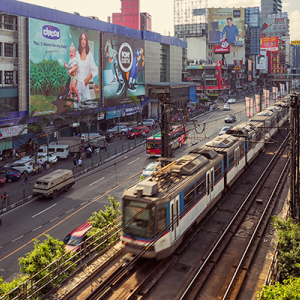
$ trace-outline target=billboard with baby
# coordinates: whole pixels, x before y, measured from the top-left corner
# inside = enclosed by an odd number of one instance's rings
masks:
[[[98,98],[98,71],[99,33],[95,31],[29,18],[29,48],[30,70],[30,112],[35,111],[35,115],[58,113],[63,112],[73,105],[79,107],[79,102]]]
[[[145,94],[145,52],[144,41],[124,36],[115,35],[108,33],[103,33],[103,80],[104,84],[103,88],[104,100],[104,106],[110,106],[123,105],[132,102],[131,96],[135,96],[142,100]]]

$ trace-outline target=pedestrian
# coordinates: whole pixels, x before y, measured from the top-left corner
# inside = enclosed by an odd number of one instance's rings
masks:
[[[83,159],[79,158],[78,163],[79,168],[82,168],[82,160]]]
[[[89,158],[93,157],[92,156],[92,151],[91,147],[88,147],[87,150]]]
[[[77,157],[76,155],[73,159],[73,162],[74,166],[77,166]]]
[[[54,161],[50,160],[50,169],[54,168],[53,167],[53,162]]]
[[[15,148],[12,148],[12,158],[15,158],[16,154],[16,152]]]
[[[29,173],[26,171],[24,171],[22,177],[24,177],[24,181],[23,184],[27,184],[25,183],[29,181],[28,180]]]
[[[108,151],[108,144],[106,140],[105,143],[105,151]]]
[[[8,195],[5,191],[4,193],[1,197],[2,203],[2,208],[7,208],[7,199]]]

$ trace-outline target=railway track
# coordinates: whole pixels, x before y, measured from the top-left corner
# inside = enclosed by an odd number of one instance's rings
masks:
[[[242,203],[229,223],[220,235],[216,242],[204,258],[201,265],[189,283],[183,290],[181,296],[177,298],[181,300],[186,299],[236,299],[237,297],[257,248],[260,242],[271,215],[272,211],[287,175],[289,162],[286,157],[286,147],[288,136],[283,142],[267,167],[258,179],[255,184]]]

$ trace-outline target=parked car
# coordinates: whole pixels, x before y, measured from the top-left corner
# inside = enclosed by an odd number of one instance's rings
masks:
[[[31,173],[33,170],[33,166],[31,162],[29,161],[28,161],[19,160],[12,163],[7,164],[3,167],[11,168],[15,169],[21,172],[22,174],[24,171],[28,171],[26,172]]]
[[[135,138],[145,135],[149,133],[149,128],[146,126],[137,126],[139,127],[135,127],[130,131],[128,132],[127,137],[130,138]]]
[[[57,156],[53,154],[50,154],[48,155],[49,159],[47,159],[47,155],[40,153],[38,153],[37,156],[37,162],[39,163],[40,160],[42,160],[43,164],[47,161],[55,163],[57,162]],[[32,156],[25,156],[21,158],[22,161],[27,162],[35,163],[35,155],[30,155]]]
[[[84,241],[87,237],[87,232],[92,228],[91,224],[87,221],[86,221],[68,234],[64,239],[63,241],[65,245],[65,249],[68,251],[74,251],[79,252],[80,249],[79,244]]]
[[[227,115],[225,119],[224,118],[225,123],[232,123],[236,121],[236,116],[234,115]]]
[[[123,125],[121,126],[116,126],[111,129],[108,129],[107,132],[110,133],[114,134],[114,135],[118,133],[118,132],[122,134],[122,135],[126,135],[128,131],[128,130],[127,126],[123,126]]]
[[[21,172],[17,170],[11,168],[5,167],[1,168],[0,169],[0,176],[2,175],[6,176],[6,181],[10,183],[17,180],[21,177]]]
[[[4,184],[6,181],[6,176],[4,175],[0,175],[0,184]]]
[[[142,176],[145,177],[149,176],[153,173],[154,169],[158,170],[156,169],[160,166],[160,162],[154,161],[156,162],[152,162],[146,166],[146,167],[142,172]]]
[[[229,111],[230,109],[230,105],[229,104],[225,104],[223,107],[223,111]]]
[[[148,119],[144,120],[141,122],[137,124],[140,126],[144,126],[142,125],[149,127],[156,127],[157,125],[157,124],[154,119]]]
[[[236,99],[232,98],[226,101],[228,102],[226,103],[231,104],[236,103]]]
[[[113,138],[114,134],[110,132],[106,131],[101,131],[98,133],[102,136],[105,136],[107,142],[108,141],[109,141]]]
[[[225,134],[226,132],[232,128],[232,126],[230,125],[224,125],[226,126],[222,126],[224,127],[220,130],[219,135]]]

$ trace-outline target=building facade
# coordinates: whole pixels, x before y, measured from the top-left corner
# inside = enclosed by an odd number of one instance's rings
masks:
[[[264,14],[277,14],[281,12],[282,12],[282,0],[261,0],[261,13]]]

